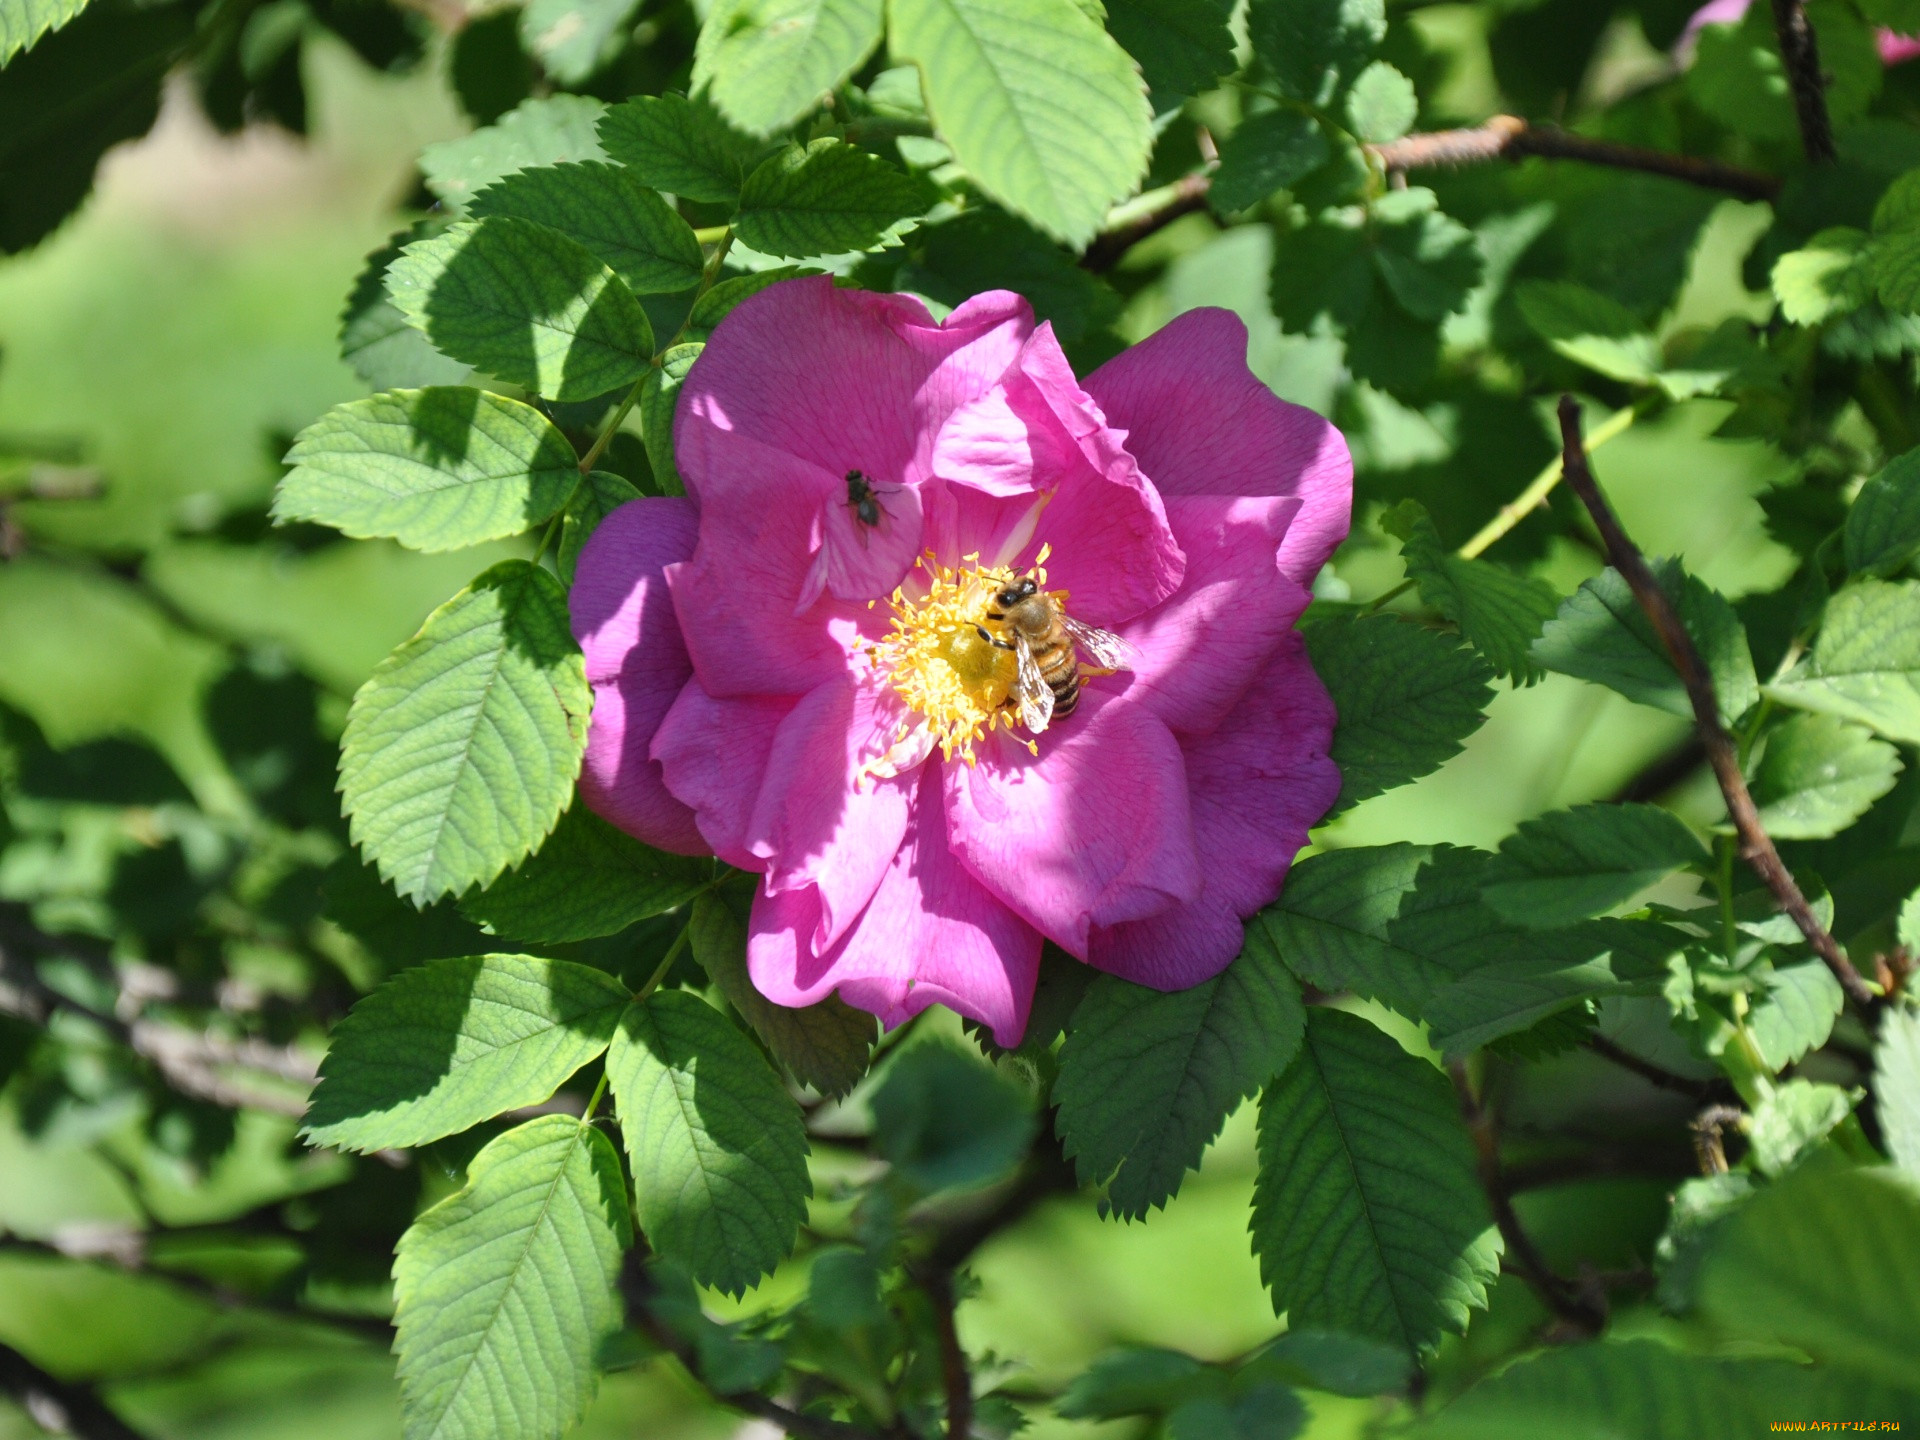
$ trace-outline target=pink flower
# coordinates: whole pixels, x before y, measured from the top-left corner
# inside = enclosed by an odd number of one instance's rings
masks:
[[[1700,30],[1708,24],[1735,24],[1743,19],[1751,5],[1751,0],[1710,0],[1693,14],[1674,48],[1674,54],[1684,62],[1691,57]],[[1920,55],[1920,38],[1909,37],[1881,27],[1875,31],[1876,45],[1884,68],[1899,65]]]
[[[596,695],[581,793],[593,809],[651,844],[764,873],[751,914],[749,963],[756,986],[778,1004],[808,1005],[832,992],[894,1025],[937,1001],[989,1025],[1003,1045],[1024,1033],[1044,937],[1098,968],[1165,990],[1193,985],[1221,971],[1241,948],[1241,919],[1272,900],[1295,853],[1340,786],[1327,751],[1335,714],[1294,630],[1312,578],[1349,527],[1351,464],[1343,438],[1319,416],[1275,398],[1245,367],[1245,328],[1225,310],[1192,311],[1080,382],[1022,298],[1001,291],[973,297],[940,325],[912,298],[842,289],[824,276],[783,282],[741,304],[717,330],[685,382],[674,434],[688,497],[632,501],[605,520],[580,557],[570,605]],[[1121,637],[1124,668],[1103,673],[1080,644],[1078,695],[1044,719],[1019,703],[1021,653],[997,592],[1030,575],[1073,622]],[[870,484],[871,504],[850,503],[849,471]]]

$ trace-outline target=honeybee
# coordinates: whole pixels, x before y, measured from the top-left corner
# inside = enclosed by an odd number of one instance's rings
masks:
[[[1053,719],[1066,719],[1076,708],[1082,676],[1076,657],[1076,646],[1103,672],[1131,668],[1134,656],[1130,645],[1122,637],[1072,619],[1050,592],[1041,590],[1032,575],[997,590],[985,618],[1003,627],[1012,640],[997,639],[982,627],[980,633],[998,648],[1014,651],[1017,669],[1011,699],[1018,704],[1022,722],[1033,735],[1044,731]]]
[[[866,543],[868,530],[877,529],[887,511],[881,503],[878,489],[859,469],[847,471],[845,479],[847,493],[845,502],[853,512],[856,519],[863,528],[859,532],[862,544]]]

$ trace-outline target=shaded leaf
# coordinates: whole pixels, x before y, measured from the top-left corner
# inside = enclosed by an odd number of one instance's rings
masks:
[[[523,49],[538,61],[545,72],[566,85],[577,86],[593,75],[607,58],[615,40],[639,6],[640,0],[529,0],[521,12],[519,32]]]
[[[1228,20],[1232,8],[1211,0],[1109,0],[1106,6],[1106,28],[1140,64],[1148,84],[1157,96],[1196,95],[1211,89],[1217,80],[1235,69],[1234,43]]]
[[[1104,1353],[1070,1383],[1054,1408],[1066,1419],[1105,1420],[1138,1414],[1162,1414],[1193,1398],[1215,1395],[1226,1390],[1226,1375],[1182,1352],[1156,1347],[1129,1347]]]
[[[1523,823],[1504,843],[1487,872],[1485,897],[1494,910],[1513,923],[1540,930],[1565,925],[1596,915],[1627,901],[1679,867],[1707,862],[1707,853],[1692,833],[1670,812],[1649,804],[1589,804],[1551,813]]]
[[[471,377],[471,367],[441,354],[418,328],[414,327],[390,300],[385,273],[406,243],[434,232],[423,223],[396,232],[386,244],[369,254],[342,311],[338,336],[341,358],[375,390],[404,389],[459,384]]]
[[[566,506],[556,561],[562,582],[571,585],[578,556],[598,525],[620,505],[641,497],[639,490],[624,477],[597,469],[586,476]]]
[[[673,450],[673,425],[678,394],[685,377],[703,349],[703,343],[678,344],[664,352],[645,378],[639,403],[643,442],[655,479],[664,495],[685,494],[684,482],[677,468]]]
[[[1560,354],[1607,377],[1629,383],[1649,384],[1663,367],[1660,344],[1631,311],[1612,298],[1575,282],[1534,280],[1521,283],[1515,290],[1516,305],[1531,328]]]
[[[595,130],[607,108],[602,102],[585,96],[561,94],[524,101],[493,124],[460,138],[429,145],[421,153],[420,166],[428,188],[457,213],[463,213],[469,199],[502,177],[517,171],[571,161],[606,159]]]
[[[872,1098],[877,1150],[891,1163],[897,1176],[923,1191],[978,1187],[1005,1176],[1025,1155],[1036,1125],[1029,1098],[974,1055],[965,1054],[940,1040],[915,1044],[893,1058]]]
[[[1251,0],[1248,17],[1249,30],[1256,53],[1272,69],[1283,90],[1293,98],[1324,106],[1362,71],[1387,32],[1383,0]]]
[[[1920,549],[1920,449],[1897,456],[1863,484],[1847,514],[1843,535],[1845,563],[1853,573],[1887,577],[1902,571]]]
[[[1381,522],[1384,529],[1402,539],[1403,560],[1422,600],[1459,626],[1462,634],[1489,662],[1497,675],[1511,676],[1520,683],[1532,683],[1542,673],[1529,654],[1531,645],[1558,610],[1559,600],[1550,586],[1479,559],[1464,559],[1445,548],[1426,511],[1410,500],[1388,512]]]
[[[1878,1121],[1889,1155],[1897,1166],[1920,1182],[1920,1013],[1910,1006],[1890,1008],[1881,1018],[1875,1056],[1873,1091]]]
[[[875,155],[838,140],[823,138],[805,147],[791,146],[762,162],[743,183],[735,226],[741,241],[764,254],[794,258],[866,249],[894,236],[900,223],[923,214],[935,197],[926,182],[903,173]]]
[[[1320,168],[1332,153],[1317,122],[1294,111],[1276,109],[1249,117],[1240,124],[1220,149],[1220,164],[1208,193],[1209,203],[1223,215],[1248,209],[1277,190],[1292,186]]]
[[[645,186],[697,201],[731,205],[738,200],[741,184],[759,147],[751,140],[734,132],[707,103],[676,94],[638,97],[607,111],[600,123],[600,140],[610,157],[629,168]]]
[[[513,215],[568,235],[609,266],[635,295],[693,290],[702,278],[704,259],[691,227],[653,190],[645,187],[631,170],[603,161],[584,161],[521,171],[489,186],[474,197],[468,210],[472,216]]]

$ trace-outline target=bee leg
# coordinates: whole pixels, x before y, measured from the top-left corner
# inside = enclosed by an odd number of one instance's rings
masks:
[[[1012,643],[995,639],[983,626],[978,625],[974,627],[981,638],[994,647],[1010,651],[1016,648]]]

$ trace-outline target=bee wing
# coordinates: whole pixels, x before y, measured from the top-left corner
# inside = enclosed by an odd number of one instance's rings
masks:
[[[1053,691],[1046,682],[1025,636],[1016,632],[1014,638],[1016,657],[1016,675],[1013,693],[1019,704],[1022,722],[1030,733],[1037,735],[1045,731],[1050,723],[1055,701]]]
[[[1058,622],[1081,652],[1098,666],[1114,670],[1132,670],[1137,657],[1133,647],[1120,636],[1061,615]]]

